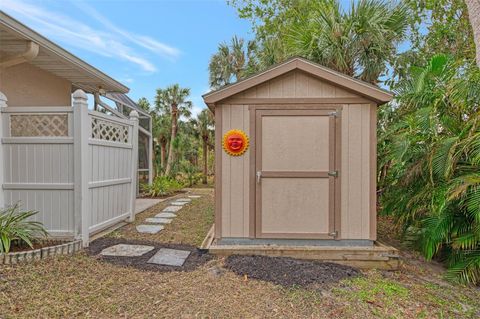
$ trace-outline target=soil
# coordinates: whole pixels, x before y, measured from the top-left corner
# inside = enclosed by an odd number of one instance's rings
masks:
[[[306,260],[301,260],[285,257],[252,256],[232,255],[227,258],[224,266],[239,275],[274,283],[286,287],[293,287],[297,286],[315,288],[320,288],[329,284],[338,282],[344,279],[361,276],[361,272],[355,268],[338,264]]]
[[[97,259],[120,266],[132,267],[143,270],[163,272],[178,271],[192,271],[211,260],[213,256],[199,252],[196,247],[190,245],[178,244],[171,244],[148,241],[136,240],[131,240],[119,238],[99,238],[91,243],[86,250],[89,255]],[[183,250],[187,250],[191,252],[189,256],[186,260],[183,266],[179,267],[175,266],[168,266],[146,263],[160,248],[166,248]],[[101,251],[106,248],[118,244],[130,244],[154,246],[156,248],[142,256],[132,257],[126,257],[104,256],[100,255]]]
[[[64,242],[56,240],[44,240],[46,241],[39,240],[41,241],[36,241],[32,242],[33,248],[24,243],[17,245],[13,245],[10,250],[11,253],[16,252],[21,252],[39,249],[41,248],[59,245],[60,245],[66,242]]]

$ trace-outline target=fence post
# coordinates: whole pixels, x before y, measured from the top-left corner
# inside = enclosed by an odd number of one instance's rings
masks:
[[[3,120],[4,116],[1,112],[3,108],[7,107],[7,98],[1,91],[0,94],[0,208],[3,208],[5,205],[5,201],[3,188],[4,178],[4,150],[2,142],[1,143],[1,139],[2,137],[3,139],[6,128],[4,126]]]
[[[150,118],[149,121],[149,126],[150,132],[149,143],[148,148],[149,146],[148,157],[148,166],[149,170],[148,183],[152,185],[153,179],[154,170],[153,165],[153,156],[154,152],[153,147],[153,135],[152,118]]]
[[[84,247],[88,246],[89,242],[90,213],[88,205],[89,204],[88,195],[89,190],[88,187],[89,165],[91,165],[88,156],[88,143],[91,126],[89,122],[87,96],[83,90],[77,89],[73,94],[74,126],[74,179],[75,229],[75,236],[82,239]]]
[[[130,214],[129,221],[132,222],[135,220],[135,203],[137,194],[138,170],[138,134],[139,116],[138,111],[132,110],[129,115],[133,123],[131,138],[132,149],[131,174],[132,179],[131,188],[131,197]]]

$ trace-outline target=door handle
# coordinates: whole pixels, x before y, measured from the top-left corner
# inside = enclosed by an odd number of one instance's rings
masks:
[[[260,183],[262,174],[261,171],[257,171],[256,174],[256,179],[257,183]]]

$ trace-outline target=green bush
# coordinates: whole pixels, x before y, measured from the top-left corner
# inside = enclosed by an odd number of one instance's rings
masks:
[[[40,222],[32,221],[26,219],[38,213],[37,211],[20,211],[17,203],[16,205],[0,210],[0,253],[8,253],[13,245],[27,244],[29,247],[33,248],[32,242],[42,237],[46,237],[47,233],[43,226]]]
[[[164,196],[172,194],[177,191],[183,188],[183,184],[182,184],[173,178],[165,176],[157,176],[152,183],[153,184],[148,184],[142,185],[142,190],[146,196],[153,197]]]
[[[443,55],[437,55],[432,58],[427,66],[420,68],[412,68],[411,78],[401,81],[397,90],[396,104],[383,106],[390,109],[390,117],[388,122],[381,115],[379,128],[380,180],[382,213],[394,216],[403,227],[405,238],[408,242],[421,251],[425,258],[443,260],[448,267],[447,276],[460,282],[480,284],[480,135],[479,116],[480,94],[480,70],[475,66],[469,68]]]
[[[200,181],[202,177],[202,173],[200,171],[197,166],[193,165],[191,162],[187,161],[182,161],[180,164],[181,170],[183,174],[181,176],[182,179],[185,180],[184,184],[186,184],[190,187],[191,187],[196,184]]]

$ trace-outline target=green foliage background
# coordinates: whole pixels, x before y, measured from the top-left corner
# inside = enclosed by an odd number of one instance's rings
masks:
[[[255,39],[244,46],[242,41],[235,37],[231,44],[223,43],[214,59],[221,53],[226,60],[244,61],[242,70],[234,72],[216,66],[210,69],[211,79],[220,77],[219,68],[225,72],[224,83],[240,79],[297,54],[359,79],[388,88],[396,93],[396,99],[378,109],[378,173],[379,213],[393,216],[403,230],[403,239],[429,259],[435,258],[446,262],[449,277],[464,282],[480,283],[480,137],[479,132],[480,72],[475,64],[475,48],[466,6],[463,0],[412,0],[396,1],[366,0],[352,1],[350,7],[342,8],[338,0],[229,0],[230,4],[236,8],[240,17],[251,21]]]

